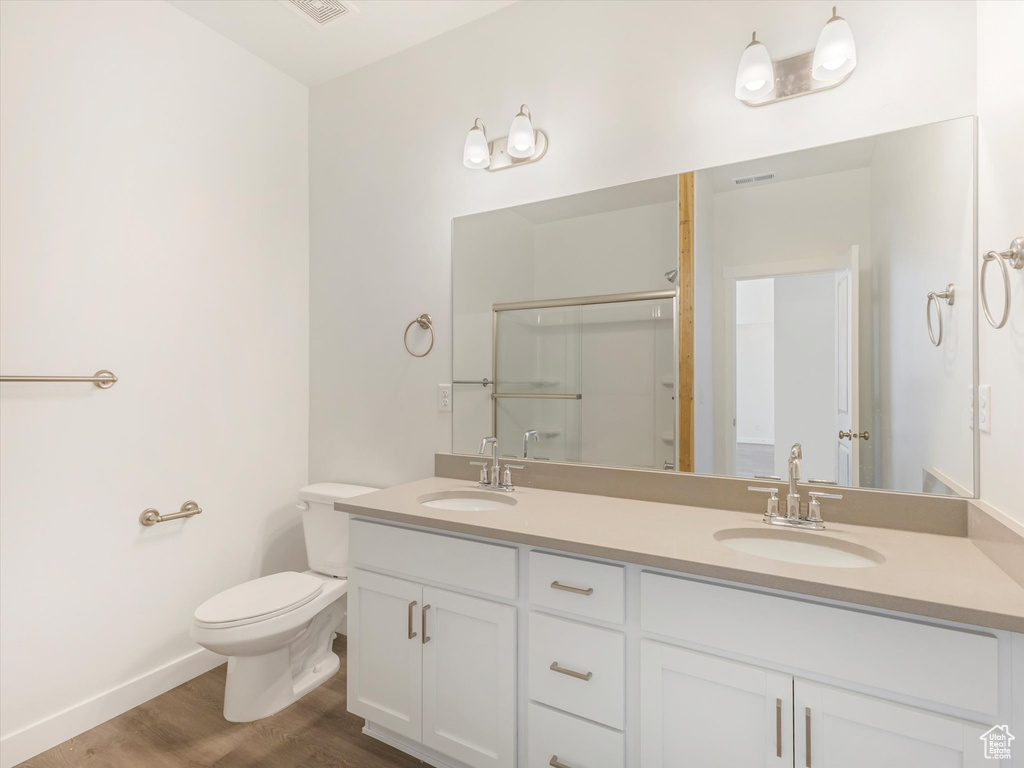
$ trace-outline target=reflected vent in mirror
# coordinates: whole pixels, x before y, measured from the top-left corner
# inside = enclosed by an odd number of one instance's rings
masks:
[[[321,27],[355,13],[355,7],[348,3],[344,3],[339,0],[281,0],[285,5],[294,10],[314,26]]]
[[[736,178],[732,178],[733,185],[740,186],[770,181],[775,179],[775,172],[767,172],[760,174]]]

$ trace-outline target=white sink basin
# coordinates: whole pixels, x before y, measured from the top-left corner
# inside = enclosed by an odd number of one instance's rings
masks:
[[[507,494],[484,491],[463,490],[432,493],[419,497],[418,502],[427,507],[452,511],[469,511],[473,512],[494,511],[508,508],[516,504],[516,500]]]
[[[885,561],[884,556],[870,548],[857,544],[830,537],[824,534],[793,530],[738,528],[719,531],[714,536],[721,544],[735,550],[760,557],[797,564],[842,568],[861,568],[877,566]]]

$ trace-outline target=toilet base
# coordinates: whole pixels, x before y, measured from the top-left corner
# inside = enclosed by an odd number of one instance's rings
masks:
[[[249,722],[273,715],[290,705],[337,673],[340,668],[340,658],[332,651],[332,644],[343,610],[340,600],[325,608],[288,646],[259,655],[229,657],[223,710],[225,719],[231,722]]]

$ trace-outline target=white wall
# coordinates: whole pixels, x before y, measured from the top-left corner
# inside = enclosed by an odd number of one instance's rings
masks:
[[[781,276],[773,281],[775,290],[774,353],[775,427],[774,474],[786,478],[791,447],[795,442],[802,445],[802,478],[836,480],[836,335],[835,327],[836,311],[835,272]]]
[[[311,214],[311,478],[390,484],[430,475],[433,452],[450,448],[450,417],[436,410],[436,384],[450,377],[450,220],[456,216],[829,143],[973,113],[975,106],[975,8],[971,2],[849,2],[842,7],[858,38],[859,68],[841,88],[757,110],[741,105],[732,94],[737,59],[753,28],[779,58],[811,49],[830,10],[828,2],[632,3],[522,2],[311,91],[310,102]],[[547,132],[551,146],[541,163],[498,173],[468,171],[459,162],[466,129],[478,115],[491,127],[505,124],[523,101],[531,106],[537,127]],[[412,359],[401,346],[401,331],[412,318],[424,311],[434,314],[440,343],[428,359]]]
[[[672,201],[538,224],[535,229],[535,298],[554,298],[666,289],[673,288],[664,276],[665,272],[676,268],[678,261],[678,202]]]
[[[307,90],[167,4],[156,2],[4,2],[0,4],[0,253],[0,346],[4,374],[86,374],[109,367],[121,380],[106,392],[87,384],[4,384],[0,398],[0,605],[0,708],[2,765],[9,766],[218,664],[187,637],[192,612],[207,596],[254,576],[306,564],[294,498],[307,477],[308,391]],[[170,512],[194,498],[205,512],[190,520],[142,528],[137,519],[146,506]]]
[[[978,220],[978,250],[1004,250],[1014,237],[1024,236],[1024,187],[1019,180],[1024,166],[1024,143],[1021,139],[1021,127],[1024,123],[1024,71],[1020,59],[1019,35],[1010,32],[1024,30],[1024,3],[984,1],[978,2],[978,113],[979,117]],[[979,322],[980,382],[992,387],[992,432],[980,434],[981,485],[980,497],[1024,525],[1024,493],[1021,486],[1021,463],[1024,452],[1024,377],[1024,270],[1011,271],[1012,283],[1011,314],[1006,326],[998,331],[990,327],[982,316]],[[987,274],[994,311],[998,312],[1002,296],[996,268],[990,267]]]
[[[973,243],[973,120],[958,120],[878,137],[871,166],[871,250],[873,266],[874,310],[878,327],[876,420],[872,428],[876,463],[882,476],[876,478],[878,487],[922,492],[922,472],[935,470],[970,492],[974,486],[974,442],[968,419],[970,389],[973,383],[974,348],[972,267]],[[957,287],[954,306],[941,303],[944,326],[942,345],[936,348],[929,339],[924,315],[928,291],[942,291],[949,282]],[[868,413],[862,401],[862,416]]]
[[[870,173],[865,167],[856,169],[743,188],[713,195],[712,278],[714,309],[712,314],[714,349],[713,361],[716,397],[714,403],[715,435],[731,435],[735,398],[735,376],[732,366],[732,325],[729,319],[735,315],[735,278],[724,276],[740,269],[766,276],[783,273],[787,264],[808,262],[819,265],[823,259],[836,266],[846,260],[852,244],[861,246],[861,296],[871,296],[870,255]],[[732,456],[735,449],[729,440],[719,439],[715,447],[715,473],[728,474],[733,472]],[[776,444],[788,458],[788,448],[780,443],[803,441],[805,458],[809,458],[820,441],[807,438],[790,440],[789,430],[779,433],[781,409],[776,409]],[[871,313],[861,314],[861,360],[871,360]],[[861,366],[861,408],[870,413],[871,376],[869,366]],[[831,478],[835,470],[809,475],[806,460],[804,477]],[[776,336],[776,366],[781,353],[795,349],[791,342],[781,351]],[[830,362],[825,373],[834,378],[834,362]],[[780,381],[776,376],[776,399],[783,394],[779,389]],[[834,456],[834,445],[829,445],[827,457]],[[831,429],[834,412],[827,423]],[[815,464],[823,458],[810,459]]]
[[[769,278],[736,282],[736,342],[735,346],[736,426],[737,442],[749,442],[772,445],[775,441],[775,340],[774,317],[775,294],[774,279]]]

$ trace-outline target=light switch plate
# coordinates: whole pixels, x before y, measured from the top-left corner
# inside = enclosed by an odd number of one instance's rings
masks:
[[[438,406],[439,412],[446,413],[452,412],[452,385],[443,383],[438,385]]]
[[[991,385],[980,385],[978,398],[979,426],[981,432],[986,433],[991,433]]]

